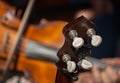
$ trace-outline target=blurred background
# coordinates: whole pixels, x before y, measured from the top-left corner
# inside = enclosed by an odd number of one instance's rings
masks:
[[[62,20],[69,21],[73,20],[75,12],[76,12],[80,9],[86,8],[90,6],[90,0],[57,0],[59,1],[53,0],[36,0],[35,3],[33,11],[30,19],[34,19],[35,20],[30,20],[30,22],[37,23],[41,20],[40,19],[44,18],[52,20],[57,20],[55,19],[59,20]],[[16,0],[18,1],[14,0],[6,0],[6,1],[15,6],[18,8],[22,9],[24,10],[28,1],[29,0],[21,0],[23,1]]]
[[[43,24],[47,19],[50,23],[50,21],[59,20],[65,22],[63,23],[59,22],[58,21],[56,26],[60,24],[63,24],[59,26],[62,27],[65,25],[66,22],[70,22],[79,17],[83,15],[87,18],[93,21],[97,27],[97,34],[101,35],[103,39],[103,40],[102,44],[98,47],[96,48],[92,48],[92,56],[99,59],[104,58],[116,57],[120,57],[120,0],[35,0],[35,2],[31,13],[28,22],[28,24],[32,24],[32,27],[33,27],[41,22],[42,19],[44,19]],[[49,40],[51,36],[49,38],[49,35],[51,35],[53,31],[56,32],[54,35],[57,35],[57,33],[61,32],[62,28],[54,28],[53,30],[44,32],[40,31],[39,34],[39,36],[37,35],[38,34],[34,35],[36,30],[37,31],[38,30],[37,27],[35,31],[33,31],[34,33],[31,31],[32,35],[31,36],[37,37],[35,36],[41,37],[45,36],[47,40],[46,41],[44,37],[42,41],[40,39],[40,42],[44,43],[44,41],[46,45],[51,46],[59,48],[62,46],[63,42],[63,41],[58,41],[61,42],[58,46],[54,46],[57,44],[55,43],[51,43]],[[27,6],[29,0],[0,0],[8,4],[13,7],[17,10],[19,10],[18,13],[19,15],[18,16],[20,20],[21,20]],[[49,78],[46,83],[48,82],[52,80],[51,79],[51,77],[49,77]],[[24,37],[30,38],[29,35]],[[49,76],[50,76],[51,73],[51,71],[49,71]],[[53,67],[53,63],[52,66],[49,68],[52,69]],[[47,67],[48,69],[47,65],[44,68],[46,69]],[[49,63],[45,62],[43,63],[48,64]],[[34,68],[34,65],[32,65],[32,68]],[[55,76],[55,74],[57,72],[53,72]],[[40,83],[45,83],[45,82],[40,81],[42,82]],[[12,25],[12,22],[10,26],[14,26]],[[3,11],[1,10],[0,10],[1,13]],[[14,23],[18,21],[13,20],[15,21]],[[58,39],[62,39],[61,37]],[[40,64],[38,65],[42,65],[44,64]],[[54,64],[54,68],[56,68],[55,66]],[[39,27],[42,28],[43,26]],[[46,75],[48,73],[45,73],[45,74]],[[39,79],[38,77],[35,78]],[[49,26],[49,25],[50,24],[46,25]],[[28,26],[27,30],[29,28]],[[35,39],[33,38],[31,38],[31,39]],[[28,66],[28,64],[25,65]],[[43,68],[43,67],[44,66],[40,67]],[[32,70],[33,69],[29,70],[32,71]],[[48,35],[45,34],[47,33]],[[40,70],[35,70],[38,71]],[[32,30],[34,29],[30,29]],[[37,40],[36,38],[35,40]],[[56,42],[56,40],[54,41]],[[31,62],[30,60],[29,62]],[[42,63],[44,62],[40,62]],[[43,71],[45,72],[47,71]],[[51,28],[51,25],[50,26]],[[42,34],[44,35],[41,35]],[[2,39],[2,36],[1,37]]]
[[[95,23],[97,27],[97,33],[103,37],[103,42],[101,46],[97,48],[93,49],[93,56],[98,58],[109,57],[119,56],[119,49],[118,51],[119,45],[119,31],[120,24],[119,26],[120,20],[120,15],[119,17],[120,11],[120,1],[118,0],[36,0],[35,3],[35,4],[30,17],[29,22],[32,23],[36,24],[39,23],[42,18],[45,18],[49,20],[63,20],[69,22],[78,17],[79,17],[79,14],[86,14],[90,16],[91,18]],[[19,9],[22,9],[24,12],[28,0],[5,0],[9,3]]]

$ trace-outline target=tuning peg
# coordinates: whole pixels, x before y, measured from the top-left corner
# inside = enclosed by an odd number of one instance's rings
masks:
[[[80,37],[74,37],[72,44],[73,47],[75,48],[79,48],[83,46],[84,44],[84,40]]]
[[[77,34],[76,30],[72,30],[69,32],[69,37],[70,35],[71,39],[73,39],[72,46],[75,48],[79,48],[83,46],[84,45],[84,41],[83,38],[79,37],[78,36],[78,32]]]
[[[73,61],[71,61],[71,57],[67,54],[65,54],[64,56],[63,54],[62,60],[67,64],[67,68],[68,72],[70,72],[71,73],[75,71],[76,67],[76,63]]]
[[[67,68],[68,72],[74,72],[76,68],[76,63],[73,61],[68,61],[67,64]]]
[[[93,35],[92,38],[91,44],[96,47],[100,45],[102,41],[102,37],[98,35]]]
[[[91,28],[89,29],[88,29],[87,33],[89,37],[91,37],[92,38],[91,43],[92,45],[96,47],[100,45],[102,41],[102,37],[98,35],[96,35],[95,30]]]
[[[90,70],[93,66],[91,62],[87,60],[83,59],[83,60],[78,62],[78,64],[77,64],[79,68],[82,68],[86,70]]]
[[[81,65],[82,68],[85,69],[91,69],[93,65],[92,64],[92,63],[87,60],[83,59]]]

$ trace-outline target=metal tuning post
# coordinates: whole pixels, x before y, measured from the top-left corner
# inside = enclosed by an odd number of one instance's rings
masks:
[[[92,28],[88,29],[87,32],[88,36],[92,38],[91,43],[92,45],[96,47],[100,45],[102,41],[102,37],[98,35],[96,35],[96,33],[94,29]]]
[[[76,63],[73,61],[71,61],[71,57],[67,54],[65,54],[64,56],[63,54],[62,60],[67,64],[67,68],[68,72],[70,72],[71,73],[75,71],[76,67]]]
[[[84,41],[83,38],[77,36],[79,35],[77,34],[76,30],[72,30],[69,32],[69,37],[70,35],[71,39],[73,39],[72,46],[75,48],[79,48],[83,46],[84,45]]]

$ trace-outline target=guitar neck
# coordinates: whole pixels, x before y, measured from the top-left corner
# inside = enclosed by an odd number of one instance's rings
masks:
[[[31,41],[28,42],[27,45],[25,52],[26,56],[30,58],[46,60],[51,62],[55,62],[58,61],[58,57],[56,56],[57,50],[58,52],[58,49],[47,47],[38,43],[36,43],[36,42],[31,40]],[[116,70],[120,70],[120,67],[116,65],[112,65],[107,63],[95,58],[88,56],[84,58],[92,63],[96,64],[99,68],[100,69],[102,70],[106,68],[107,65],[108,67],[108,65],[115,69]],[[32,48],[36,47],[35,48],[35,49]],[[43,51],[38,51],[41,50]]]
[[[108,66],[109,66],[118,71],[119,69],[120,71],[120,67],[116,65],[109,64],[98,59],[91,57],[87,56],[89,57],[85,57],[85,59],[98,66],[99,69],[102,70],[106,68]]]
[[[102,70],[106,68],[108,66],[110,66],[114,69],[118,71],[119,69],[120,71],[120,67],[116,65],[112,65],[107,63],[95,58],[91,57],[85,57],[85,59],[93,63],[94,64],[96,64],[100,70]],[[58,70],[56,78],[56,82],[54,83],[73,83],[72,79],[71,81],[70,78],[65,77],[60,71],[59,71]]]

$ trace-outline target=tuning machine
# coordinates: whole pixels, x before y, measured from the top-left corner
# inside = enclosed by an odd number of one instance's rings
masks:
[[[80,69],[83,68],[81,69],[90,70],[93,66],[93,64],[89,61],[85,59],[81,59],[83,60],[80,60],[77,64]]]
[[[67,64],[67,68],[68,72],[72,73],[73,72],[74,72],[76,68],[76,64],[73,60],[72,62],[71,59],[70,55],[66,54],[64,56],[63,54],[62,60]]]
[[[98,35],[96,35],[96,33],[94,29],[92,28],[88,29],[87,32],[88,36],[92,38],[91,43],[92,45],[96,47],[100,45],[102,41],[102,37]]]
[[[77,34],[76,30],[72,30],[69,32],[69,37],[70,35],[71,39],[73,39],[72,46],[75,48],[79,48],[83,46],[84,45],[84,41],[83,38],[79,37],[78,36],[78,32]]]

